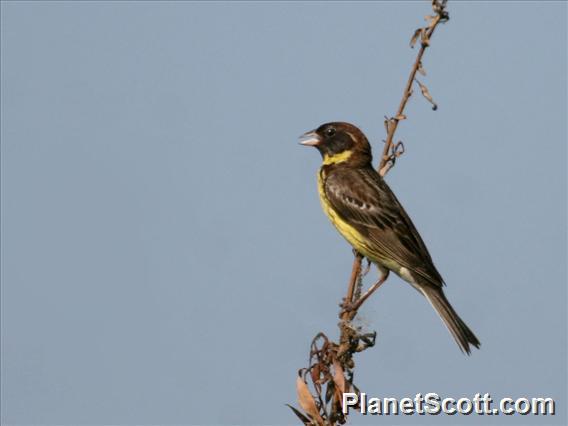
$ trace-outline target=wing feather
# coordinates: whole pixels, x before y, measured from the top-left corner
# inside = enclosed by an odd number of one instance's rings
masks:
[[[350,224],[368,239],[370,247],[378,259],[372,259],[379,261],[391,261],[420,275],[432,284],[439,286],[443,286],[443,279],[435,267],[426,246],[408,215],[386,183],[373,168],[369,167],[364,169],[344,168],[336,168],[327,172],[324,185],[326,195],[331,205],[339,216]]]

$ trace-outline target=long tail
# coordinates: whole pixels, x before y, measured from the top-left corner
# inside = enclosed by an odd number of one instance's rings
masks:
[[[448,301],[441,288],[423,286],[421,290],[439,315],[452,335],[462,351],[469,355],[471,352],[470,344],[471,345],[479,349],[480,343],[476,336],[458,315]]]

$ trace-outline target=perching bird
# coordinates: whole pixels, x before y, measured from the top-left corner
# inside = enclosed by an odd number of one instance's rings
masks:
[[[451,306],[443,292],[444,281],[434,265],[426,246],[406,212],[389,187],[372,165],[371,147],[365,135],[355,126],[348,123],[337,122],[324,124],[315,130],[305,133],[301,138],[300,144],[316,147],[323,157],[323,164],[318,173],[318,189],[323,210],[340,233],[353,247],[356,251],[377,265],[381,273],[381,279],[363,296],[363,301],[385,281],[391,270],[425,296],[437,312],[462,350],[467,354],[471,353],[470,345],[479,348],[480,342]]]

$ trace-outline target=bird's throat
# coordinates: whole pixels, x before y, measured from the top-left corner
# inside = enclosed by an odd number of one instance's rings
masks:
[[[330,154],[324,154],[323,161],[323,165],[328,165],[342,163],[347,161],[352,156],[353,152],[354,151],[348,150],[347,150],[337,154],[328,155]]]

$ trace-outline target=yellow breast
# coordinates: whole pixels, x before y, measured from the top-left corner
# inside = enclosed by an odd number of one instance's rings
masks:
[[[375,260],[376,256],[372,254],[372,250],[368,245],[365,237],[352,226],[340,217],[331,205],[325,193],[323,172],[321,169],[318,173],[318,190],[321,204],[323,210],[329,219],[343,237],[360,253],[371,260]]]

